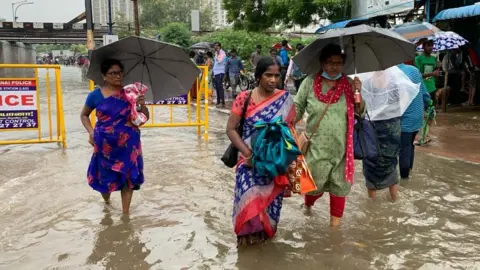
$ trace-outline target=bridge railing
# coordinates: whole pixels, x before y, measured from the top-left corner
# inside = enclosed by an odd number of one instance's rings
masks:
[[[52,143],[56,142],[66,149],[66,136],[62,95],[60,65],[11,64],[0,64],[0,69],[33,69],[34,73],[34,77],[24,78],[0,78],[0,132],[6,132],[21,131],[18,136],[13,136],[2,134],[2,140],[0,140],[0,145],[18,144]],[[53,71],[54,84],[54,88],[52,91],[50,72]]]
[[[201,128],[203,127],[203,134],[204,140],[208,140],[209,116],[208,112],[209,100],[212,93],[208,83],[208,66],[198,66],[202,73],[194,83],[189,93],[184,95],[167,99],[157,103],[158,104],[147,104],[150,112],[150,118],[148,122],[141,127],[144,128],[180,127],[196,127],[198,136],[202,135]],[[96,114],[94,111],[91,115],[92,127],[96,121]],[[95,86],[92,80],[90,83],[90,89],[93,90]],[[186,112],[186,118],[184,115]]]

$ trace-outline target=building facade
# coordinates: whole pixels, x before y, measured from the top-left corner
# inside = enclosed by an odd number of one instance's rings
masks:
[[[114,21],[120,16],[124,16],[125,20],[133,22],[134,21],[134,17],[133,2],[130,0],[111,0],[112,10],[112,20]],[[93,6],[93,15],[94,23],[103,25],[107,25],[108,21],[108,0],[96,0],[92,2]]]
[[[208,8],[212,8],[212,20],[216,28],[221,28],[225,27],[229,25],[227,21],[227,14],[226,10],[223,9],[222,4],[222,0],[206,0],[208,5]]]

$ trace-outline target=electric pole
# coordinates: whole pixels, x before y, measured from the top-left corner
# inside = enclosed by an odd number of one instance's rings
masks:
[[[87,47],[89,51],[91,51],[95,49],[94,32],[93,16],[92,11],[92,4],[91,0],[85,0],[86,19],[87,31]]]
[[[109,32],[108,30],[109,35],[113,35],[113,30],[112,13],[112,9],[111,0],[108,0],[108,22]]]
[[[140,36],[140,28],[139,15],[138,0],[132,0],[133,4],[134,12],[134,18],[135,30],[135,34],[136,36]]]

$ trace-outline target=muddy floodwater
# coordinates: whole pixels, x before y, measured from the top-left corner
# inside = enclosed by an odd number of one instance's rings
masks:
[[[146,180],[140,191],[134,193],[130,219],[121,216],[120,194],[114,194],[111,208],[104,205],[99,194],[90,189],[86,181],[86,171],[92,150],[86,133],[79,120],[79,114],[88,91],[87,84],[80,81],[80,71],[74,68],[64,68],[62,74],[68,147],[64,152],[56,144],[0,146],[0,269],[12,270],[67,269],[316,269],[415,269],[429,270],[450,269],[480,269],[480,165],[442,158],[426,153],[417,153],[417,161],[411,179],[401,183],[400,200],[395,203],[389,203],[386,192],[381,192],[378,201],[368,201],[360,164],[357,163],[356,182],[348,199],[342,226],[336,230],[329,229],[328,197],[320,199],[309,216],[301,210],[302,197],[285,198],[277,236],[263,245],[237,250],[231,221],[234,181],[233,171],[223,166],[219,158],[228,144],[224,130],[228,115],[214,111],[210,113],[210,138],[207,143],[197,137],[196,128],[146,129],[142,131]],[[35,133],[10,133],[0,135],[7,139],[20,137],[33,138]],[[186,110],[178,109],[175,113],[175,119],[186,120]],[[156,119],[168,120],[166,111],[159,111]],[[47,116],[43,109],[42,120]]]

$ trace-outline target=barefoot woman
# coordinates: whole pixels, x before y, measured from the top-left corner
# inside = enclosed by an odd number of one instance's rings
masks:
[[[81,122],[89,133],[89,141],[93,147],[93,153],[87,174],[89,185],[95,190],[101,193],[106,203],[109,203],[111,193],[120,189],[121,193],[123,214],[128,214],[133,193],[133,190],[138,190],[144,181],[142,151],[139,128],[132,124],[130,118],[132,108],[126,98],[123,90],[122,83],[124,74],[122,62],[110,58],[101,64],[101,71],[104,81],[104,86],[89,93],[84,107],[81,114]],[[136,102],[141,105],[141,111],[149,118],[149,113],[142,96]],[[93,110],[96,110],[97,121],[94,129],[90,123],[89,116]]]
[[[334,227],[339,225],[344,211],[346,199],[353,182],[354,170],[353,135],[354,113],[360,114],[364,113],[364,103],[354,105],[354,89],[361,90],[361,81],[357,78],[352,81],[342,72],[346,57],[339,45],[329,44],[322,49],[320,57],[321,69],[317,74],[305,78],[295,98],[295,103],[297,114],[297,121],[301,120],[306,111],[308,113],[307,126],[308,136],[315,134],[311,139],[311,145],[306,155],[306,160],[317,186],[319,190],[305,196],[305,206],[308,210],[314,205],[315,201],[321,197],[325,191],[330,193],[330,225]]]
[[[227,126],[227,134],[232,143],[238,148],[242,156],[236,171],[235,191],[233,215],[234,230],[237,235],[238,245],[254,244],[265,240],[275,235],[280,216],[284,191],[288,185],[288,180],[281,181],[280,177],[274,179],[255,173],[251,166],[252,151],[251,144],[251,137],[254,131],[253,125],[258,121],[269,121],[278,116],[282,116],[283,121],[292,125],[295,118],[295,112],[293,98],[289,93],[275,88],[280,78],[280,67],[269,57],[259,60],[254,75],[259,86],[250,92],[245,91],[238,95],[232,107],[232,111]],[[236,129],[241,119],[243,108],[247,104],[243,134],[239,135]]]

